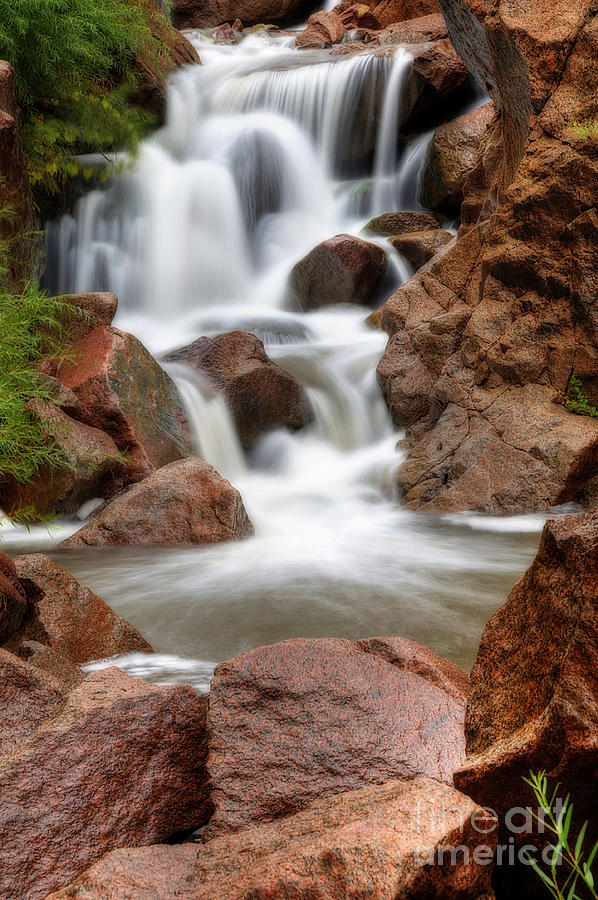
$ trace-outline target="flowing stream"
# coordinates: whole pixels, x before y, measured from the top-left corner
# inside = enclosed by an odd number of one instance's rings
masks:
[[[268,354],[305,383],[315,412],[314,422],[300,433],[272,432],[248,454],[242,453],[225,402],[200,378],[182,366],[170,366],[195,435],[197,450],[239,488],[256,530],[255,537],[239,543],[180,549],[57,550],[56,542],[78,524],[63,522],[53,532],[6,530],[4,542],[10,550],[45,549],[137,626],[156,648],[156,656],[125,659],[128,670],[159,681],[187,681],[205,689],[214,663],[255,646],[295,636],[359,637],[398,634],[416,639],[467,668],[472,664],[483,625],[533,558],[543,518],[535,516],[494,519],[471,515],[427,516],[402,509],[394,493],[394,475],[402,455],[374,374],[386,337],[363,324],[368,311],[347,306],[300,314],[288,303],[287,280],[293,264],[322,239],[341,232],[357,233],[371,215],[397,208],[417,208],[417,181],[431,133],[423,133],[403,152],[397,139],[412,66],[408,48],[397,48],[393,56],[334,56],[328,51],[296,51],[292,35],[250,35],[238,47],[215,46],[207,33],[192,35],[204,64],[178,72],[171,84],[166,125],[142,146],[138,160],[103,189],[88,193],[70,216],[48,226],[48,285],[56,291],[112,290],[121,298],[117,326],[135,333],[157,355],[197,338],[233,329],[252,331],[264,341]],[[384,240],[389,259],[386,296],[409,276],[408,268]]]

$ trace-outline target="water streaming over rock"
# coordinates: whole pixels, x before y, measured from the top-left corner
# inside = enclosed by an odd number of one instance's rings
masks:
[[[204,65],[179,72],[172,82],[166,126],[142,146],[137,162],[103,190],[89,192],[72,215],[48,226],[48,285],[58,292],[111,289],[120,296],[119,327],[135,332],[157,354],[198,337],[238,328],[262,337],[269,355],[305,383],[316,416],[312,425],[297,434],[273,432],[244,458],[222,397],[184,368],[172,369],[201,453],[240,489],[257,532],[254,538],[235,544],[185,550],[56,552],[65,564],[138,626],[161,653],[149,661],[130,660],[131,669],[155,678],[193,681],[205,686],[209,663],[262,643],[298,635],[359,637],[379,633],[408,635],[468,666],[483,624],[533,554],[541,518],[511,519],[508,524],[468,517],[451,520],[419,516],[401,509],[393,489],[401,452],[374,374],[386,337],[363,323],[368,311],[345,306],[302,315],[288,307],[286,285],[291,266],[319,241],[339,232],[358,232],[370,214],[417,206],[417,181],[431,134],[412,141],[401,158],[398,136],[411,70],[409,48],[397,48],[394,56],[363,54],[333,57],[328,51],[297,51],[290,36],[248,36],[239,47],[216,47],[208,34],[194,35]],[[388,244],[380,242],[391,256],[389,292],[406,277],[406,268]],[[24,542],[21,532],[8,533],[9,546]]]

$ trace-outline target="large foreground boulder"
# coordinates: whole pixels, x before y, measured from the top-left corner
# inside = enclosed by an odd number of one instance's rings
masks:
[[[43,900],[49,892],[66,884],[110,850],[127,845],[143,845],[167,840],[176,833],[202,825],[210,813],[205,791],[205,699],[188,687],[164,688],[136,680],[113,668],[90,675],[56,709],[54,714],[10,753],[0,756],[0,835],[0,895],[25,900]]]
[[[210,751],[208,765],[215,811],[207,832],[210,838],[242,827],[279,819],[304,808],[318,798],[397,778],[425,775],[451,783],[453,770],[462,762],[464,751],[463,723],[465,703],[463,673],[442,660],[422,662],[422,651],[383,640],[356,644],[344,640],[326,639],[318,640],[292,640],[254,650],[216,667],[212,683],[209,714]],[[438,673],[444,668],[444,677],[450,684],[449,690]],[[413,668],[414,658],[423,665]]]
[[[204,337],[198,339],[191,344],[169,355],[167,360],[186,364],[207,377],[217,390],[222,390],[232,414],[242,445],[248,447],[270,430],[284,427],[293,430],[302,428],[311,418],[311,410],[304,390],[297,380],[267,356],[262,342],[252,334],[234,330],[211,339]]]
[[[136,338],[110,327],[101,326],[92,330],[74,345],[73,352],[74,359],[61,364],[58,374],[60,381],[74,392],[78,399],[77,417],[86,424],[105,431],[111,436],[119,450],[127,455],[126,475],[127,481],[139,481],[155,469],[191,454],[191,449],[183,433],[184,415],[174,384],[150,354]]]
[[[342,234],[323,241],[295,265],[291,273],[289,285],[291,297],[301,309],[310,310],[333,304],[349,304],[368,305],[373,301],[376,290],[387,268],[387,259],[383,249],[376,245],[350,235]]]
[[[207,463],[199,458],[192,457],[161,468],[111,501],[84,527],[62,542],[61,546],[68,548],[84,546],[202,544],[241,539],[252,534],[253,530],[239,493]]]
[[[546,524],[536,561],[513,590],[506,604],[492,617],[486,627],[472,674],[472,688],[466,717],[467,761],[455,774],[456,787],[499,814],[503,843],[515,836],[519,843],[544,843],[547,835],[531,837],[525,830],[520,835],[504,820],[509,810],[529,805],[534,799],[522,780],[532,771],[546,770],[553,788],[560,782],[560,798],[571,795],[577,828],[588,819],[591,831],[598,832],[598,785],[596,779],[598,752],[598,513],[550,519]],[[513,891],[506,896],[520,896],[516,890],[523,890],[524,866],[514,872],[507,867],[496,871]],[[532,896],[533,881],[525,896]],[[510,823],[521,825],[521,816]]]
[[[365,898],[395,900],[479,898],[491,896],[493,837],[481,839],[473,824],[487,822],[484,812],[452,788],[428,779],[419,778],[407,783],[395,781],[320,800],[283,823],[254,827],[239,834],[220,837],[204,845],[162,846],[114,851],[70,887],[51,896],[48,900],[122,900],[135,897],[157,900],[267,900],[298,900],[343,900]],[[471,859],[464,863],[464,848]]]
[[[598,114],[598,76],[594,60],[598,51],[598,17],[590,0],[556,6],[533,0],[524,6],[486,0],[441,0],[453,42],[482,86],[490,90],[501,117],[481,143],[477,166],[485,181],[485,201],[473,203],[478,218],[462,229],[454,245],[395,294],[387,303],[381,321],[390,338],[378,377],[397,426],[407,426],[407,458],[398,475],[406,503],[417,508],[452,510],[465,508],[501,512],[546,508],[581,497],[588,480],[598,473],[598,420],[574,415],[552,401],[566,397],[572,372],[578,375],[590,404],[598,399],[598,319],[595,301],[598,264],[598,219],[594,210],[598,186],[598,162],[594,141],[577,132],[571,123],[588,121]]]
[[[4,644],[5,648],[43,669],[62,681],[80,677],[77,667],[96,660],[133,652],[151,652],[151,647],[133,626],[114,613],[106,603],[48,557],[40,554],[15,557],[14,566],[27,602],[27,613],[20,626]]]

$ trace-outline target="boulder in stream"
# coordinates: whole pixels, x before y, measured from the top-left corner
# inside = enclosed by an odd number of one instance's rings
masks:
[[[454,234],[439,228],[433,230],[413,232],[390,237],[389,241],[392,245],[409,263],[415,271],[419,269],[436,256],[440,250],[448,245],[454,238]]]
[[[141,482],[131,486],[101,509],[85,526],[61,543],[62,547],[141,545],[153,545],[157,546],[203,544],[242,539],[254,533],[238,491],[211,466],[202,459],[191,457],[160,468]]]
[[[253,900],[259,898],[324,900],[374,897],[378,900],[449,900],[453,898],[491,898],[492,853],[495,840],[490,832],[480,842],[479,825],[490,821],[484,811],[451,787],[423,777],[408,782],[394,781],[315,801],[311,807],[282,822],[254,827],[239,834],[222,836],[200,845],[164,846],[115,850],[68,887],[46,900],[116,900],[136,896],[158,900]],[[464,849],[455,854],[455,864],[449,864],[450,847],[464,848],[470,858],[466,865]],[[473,853],[480,844],[486,845],[483,852]]]
[[[339,234],[320,243],[294,266],[290,276],[289,287],[292,299],[301,309],[310,310],[334,304],[345,304],[370,305],[374,300],[376,290],[387,268],[387,258],[383,249],[377,245],[347,234]]]
[[[363,234],[387,237],[422,231],[428,231],[441,228],[435,216],[428,212],[412,211],[397,211],[384,213],[373,218],[364,226]]]
[[[312,419],[312,412],[304,389],[293,376],[271,360],[265,352],[262,341],[252,334],[240,331],[226,332],[214,338],[201,337],[188,346],[169,354],[167,361],[183,363],[205,375],[217,390],[222,390],[232,414],[241,443],[247,448],[269,431],[279,428],[300,429]]]
[[[355,643],[333,639],[296,639],[253,650],[217,666],[212,682],[209,713],[210,748],[208,765],[215,811],[206,834],[207,838],[285,817],[305,808],[319,798],[402,777],[428,776],[451,784],[453,771],[464,760],[464,720],[467,677],[458,668],[409,642],[393,644],[392,638]]]
[[[440,127],[435,131],[421,178],[422,187],[421,202],[425,207],[458,218],[464,195],[465,184],[476,163],[481,139],[496,120],[497,113],[494,103],[490,102]]]

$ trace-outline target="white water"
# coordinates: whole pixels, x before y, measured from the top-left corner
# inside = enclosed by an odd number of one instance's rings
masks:
[[[344,306],[303,315],[287,308],[286,284],[292,264],[322,239],[343,231],[357,233],[370,214],[417,205],[417,178],[426,156],[429,134],[414,141],[399,165],[397,134],[402,121],[401,102],[410,77],[409,50],[398,48],[394,58],[361,55],[335,58],[325,51],[296,52],[289,37],[248,36],[239,47],[215,47],[207,35],[194,36],[205,65],[178,73],[171,87],[167,126],[142,147],[137,163],[108,189],[85,196],[74,215],[48,227],[49,280],[56,291],[113,290],[121,299],[118,326],[136,333],[156,353],[232,328],[252,331],[264,340],[268,353],[304,383],[315,412],[315,422],[301,433],[274,432],[244,458],[223,400],[186,369],[173,369],[201,453],[239,487],[256,530],[255,537],[240,543],[180,550],[54,551],[56,557],[143,631],[159,652],[154,658],[125,660],[132,671],[161,680],[188,680],[205,688],[212,663],[253,646],[293,636],[404,634],[467,666],[471,664],[483,624],[534,555],[541,517],[489,520],[474,517],[430,518],[402,510],[393,491],[401,454],[374,374],[386,337],[363,324],[368,311]],[[36,530],[29,539],[16,529],[5,536],[10,548],[50,545],[74,527],[68,524],[50,539]],[[387,294],[407,276],[397,255],[390,258]]]

